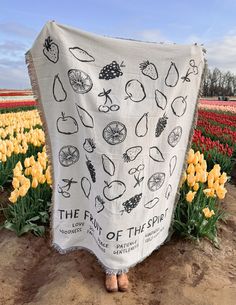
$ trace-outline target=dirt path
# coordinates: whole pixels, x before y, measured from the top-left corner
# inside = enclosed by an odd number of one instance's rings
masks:
[[[46,238],[37,238],[30,234],[19,238],[7,230],[0,231],[0,305],[87,305],[199,305],[236,305],[236,191],[236,186],[228,185],[228,192],[225,202],[228,211],[232,213],[227,224],[221,223],[219,231],[219,236],[221,240],[221,250],[217,249],[211,246],[207,241],[203,241],[198,245],[181,240],[174,239],[156,251],[149,257],[130,271],[130,292],[108,294],[104,288],[104,274],[95,257],[84,251],[75,252],[65,255],[61,255],[51,248]]]

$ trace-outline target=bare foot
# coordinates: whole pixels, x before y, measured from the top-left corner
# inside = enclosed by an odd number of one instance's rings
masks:
[[[127,291],[128,290],[129,282],[128,278],[127,273],[121,273],[123,274],[119,274],[117,277],[119,290],[123,292]]]
[[[110,292],[117,292],[118,290],[117,276],[114,274],[106,274],[105,285],[107,291]]]

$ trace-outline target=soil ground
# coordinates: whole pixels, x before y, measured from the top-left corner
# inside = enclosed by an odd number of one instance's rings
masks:
[[[220,222],[219,229],[220,249],[213,247],[208,241],[204,240],[197,244],[182,239],[174,238],[135,267],[129,271],[130,285],[129,292],[107,293],[104,287],[104,273],[94,256],[85,251],[72,252],[65,255],[60,254],[50,247],[48,236],[41,238],[28,234],[19,238],[12,232],[5,230],[0,231],[0,305],[99,305],[236,305],[236,186],[228,185],[228,192],[224,204],[230,215],[226,223]]]

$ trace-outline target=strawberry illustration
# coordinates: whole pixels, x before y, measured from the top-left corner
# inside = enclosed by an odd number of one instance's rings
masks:
[[[58,61],[59,57],[59,49],[57,44],[53,42],[49,35],[45,40],[43,52],[44,54],[51,62],[56,63]]]
[[[155,80],[158,78],[158,73],[155,65],[154,64],[149,62],[150,61],[146,61],[140,64],[140,66],[141,72],[146,76],[147,76],[152,79]]]

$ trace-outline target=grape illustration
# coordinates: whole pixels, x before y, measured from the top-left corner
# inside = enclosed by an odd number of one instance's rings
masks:
[[[120,66],[116,61],[111,61],[113,62],[107,65],[102,68],[99,74],[99,79],[103,79],[107,80],[117,78],[115,77],[119,77],[123,75],[123,73],[120,68],[120,67],[124,66],[122,64],[122,62]]]

